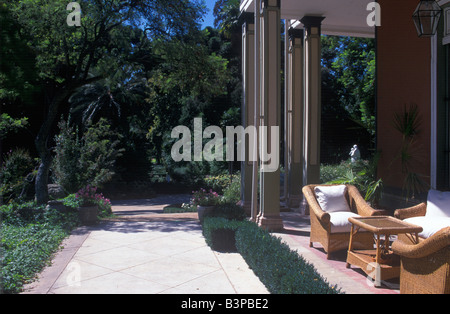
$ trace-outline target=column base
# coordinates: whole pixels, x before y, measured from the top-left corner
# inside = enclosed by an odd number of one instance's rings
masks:
[[[256,221],[259,227],[268,231],[280,231],[284,229],[284,225],[282,220],[280,216],[276,215],[277,216],[258,216]]]
[[[296,209],[300,207],[303,197],[300,195],[289,195],[288,199],[286,203],[286,206],[292,209]]]
[[[310,214],[309,206],[306,200],[304,199],[303,199],[300,205],[300,213],[302,213],[304,215],[309,216]]]

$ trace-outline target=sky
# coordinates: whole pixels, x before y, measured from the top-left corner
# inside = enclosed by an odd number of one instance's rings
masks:
[[[207,7],[209,10],[209,11],[205,17],[204,19],[204,23],[202,24],[202,28],[204,28],[208,26],[214,26],[214,20],[213,11],[216,0],[205,0]]]

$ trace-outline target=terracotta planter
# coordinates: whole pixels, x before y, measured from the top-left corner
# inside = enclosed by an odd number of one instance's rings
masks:
[[[198,212],[198,219],[199,219],[201,223],[203,223],[204,217],[207,214],[213,211],[215,207],[216,206],[197,206]]]
[[[98,208],[97,204],[92,206],[87,206],[79,207],[78,210],[80,220],[83,225],[92,225],[98,222]]]

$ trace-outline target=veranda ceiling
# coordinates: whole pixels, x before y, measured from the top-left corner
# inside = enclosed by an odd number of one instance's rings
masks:
[[[368,26],[367,18],[371,11],[367,10],[367,5],[375,0],[281,0],[281,15],[282,19],[298,20],[307,15],[314,16],[319,16],[326,17],[322,26],[322,33],[330,35],[339,35],[363,37],[375,37],[375,27]],[[254,12],[254,0],[241,0],[241,12]],[[299,28],[302,25],[298,23]]]

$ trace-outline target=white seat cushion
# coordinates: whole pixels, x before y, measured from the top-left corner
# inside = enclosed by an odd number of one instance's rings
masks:
[[[450,192],[442,192],[434,190],[430,190],[428,196],[426,217],[439,217],[450,218]]]
[[[423,228],[423,232],[419,233],[420,237],[425,239],[430,237],[439,231],[446,227],[450,227],[450,218],[434,217],[430,217],[423,216],[419,217],[415,217],[406,219],[404,221],[411,224],[419,226]]]
[[[319,186],[315,187],[315,192],[317,200],[322,210],[328,213],[341,212],[351,212],[346,196],[347,192],[347,187],[344,185],[340,185],[338,186]]]
[[[347,220],[351,217],[360,217],[360,216],[354,213],[349,211],[350,212],[336,212],[330,213],[331,231],[331,233],[347,233],[351,231],[351,228],[352,224]]]

